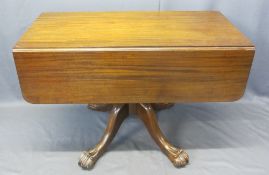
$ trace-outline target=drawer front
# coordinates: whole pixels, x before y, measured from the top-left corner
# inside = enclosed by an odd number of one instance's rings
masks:
[[[183,102],[202,102],[225,101],[233,101],[238,99],[243,95],[253,58],[255,49],[251,47],[247,48],[241,47],[230,48],[220,47],[221,48],[161,49],[136,49],[94,50],[74,50],[70,49],[50,50],[14,51],[14,56],[22,92],[24,99],[31,103],[132,103]]]

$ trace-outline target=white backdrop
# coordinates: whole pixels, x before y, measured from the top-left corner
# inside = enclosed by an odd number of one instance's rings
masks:
[[[90,173],[97,174],[107,173],[114,174],[198,174],[268,174],[269,170],[267,163],[269,159],[269,99],[269,57],[269,0],[164,0],[160,1],[154,0],[59,0],[55,1],[27,0],[0,0],[0,175],[13,174],[86,174]],[[89,146],[93,146],[101,135],[106,123],[106,114],[87,110],[85,105],[35,105],[27,104],[22,98],[12,54],[12,47],[27,28],[41,12],[54,11],[127,11],[148,10],[152,11],[161,10],[219,10],[248,37],[252,40],[256,47],[256,52],[245,96],[239,102],[229,103],[179,104],[170,110],[165,110],[158,114],[162,130],[173,143],[184,146],[190,154],[191,164],[183,169],[175,169],[152,141],[140,121],[129,118],[120,130],[118,135],[110,148],[110,152],[105,155],[91,172],[83,171],[76,164],[80,152]]]

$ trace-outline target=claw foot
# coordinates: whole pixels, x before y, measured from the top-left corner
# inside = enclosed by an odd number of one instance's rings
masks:
[[[189,160],[189,155],[188,157],[187,151],[186,153],[183,149],[179,149],[178,154],[172,158],[170,159],[175,167],[183,167],[188,164]]]
[[[95,164],[96,160],[93,152],[87,151],[86,151],[82,153],[80,157],[80,159],[78,163],[78,165],[84,169],[89,169],[93,168],[94,164]]]

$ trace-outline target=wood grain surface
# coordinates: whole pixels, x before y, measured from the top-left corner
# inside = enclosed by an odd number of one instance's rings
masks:
[[[239,99],[243,95],[255,50],[250,41],[234,27],[219,12],[117,12],[105,13],[48,13],[42,14],[16,45],[13,51],[17,70],[23,95],[28,102],[35,103],[153,103],[231,101]]]
[[[75,13],[70,12],[56,13],[44,13],[39,17],[22,37],[14,48],[67,48],[110,47],[161,47],[170,46],[170,47],[179,46],[252,46],[251,42],[243,35],[219,12],[208,12],[204,11],[190,12],[162,12],[95,12]]]

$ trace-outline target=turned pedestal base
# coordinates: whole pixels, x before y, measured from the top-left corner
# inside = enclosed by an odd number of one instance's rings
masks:
[[[83,152],[78,163],[82,168],[87,169],[91,169],[94,165],[100,156],[103,154],[107,147],[113,139],[117,132],[121,124],[127,116],[131,113],[137,114],[138,117],[142,120],[144,124],[151,136],[160,148],[172,163],[176,167],[183,167],[188,163],[189,159],[188,154],[182,149],[176,147],[169,143],[169,142],[163,134],[160,129],[156,117],[155,110],[157,111],[171,107],[173,104],[168,103],[166,104],[161,103],[157,104],[144,104],[140,103],[138,104],[90,104],[87,106],[91,109],[101,111],[110,111],[108,124],[105,130],[104,134],[97,145],[93,148],[89,148],[87,151]]]

